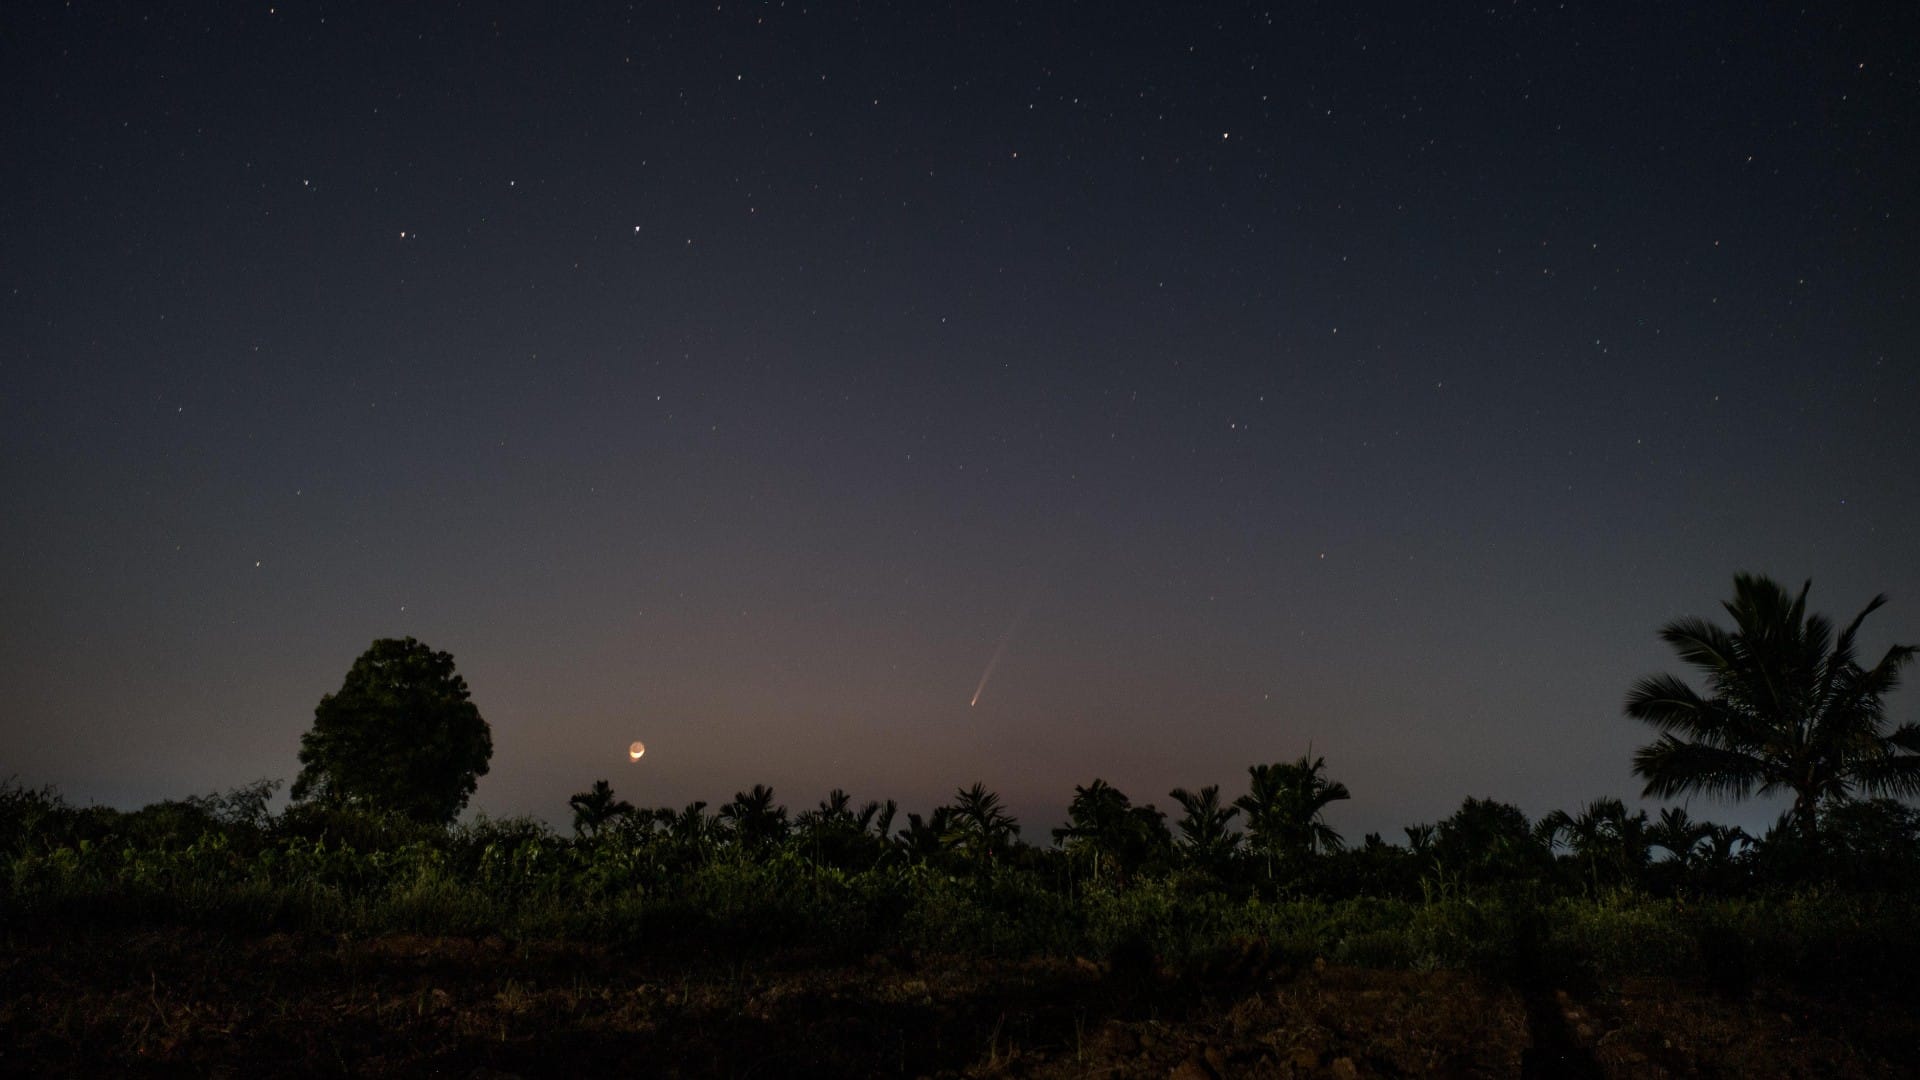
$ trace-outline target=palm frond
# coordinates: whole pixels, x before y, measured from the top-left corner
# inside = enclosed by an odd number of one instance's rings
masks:
[[[1648,722],[1662,731],[1681,733],[1697,738],[1711,738],[1722,727],[1715,720],[1710,702],[1677,677],[1670,674],[1660,674],[1641,679],[1630,689],[1624,708],[1628,716]]]
[[[1634,774],[1648,780],[1643,792],[1644,797],[1671,798],[1695,791],[1715,796],[1743,798],[1759,790],[1767,790],[1774,783],[1767,762],[1751,754],[1724,748],[1684,742],[1670,735],[1663,735],[1652,744],[1641,748],[1634,755]]]
[[[1896,727],[1885,735],[1885,741],[1892,746],[1914,753],[1920,753],[1920,723],[1908,722]]]
[[[1920,795],[1920,755],[1908,754],[1890,754],[1861,759],[1854,762],[1848,777],[1856,786],[1869,795],[1895,797],[1909,797]]]
[[[1883,593],[1875,596],[1853,619],[1842,631],[1833,649],[1833,653],[1836,658],[1846,661],[1852,660],[1854,644],[1858,629],[1867,617],[1887,602],[1887,596]]]
[[[1730,670],[1735,667],[1736,644],[1724,630],[1705,620],[1695,617],[1683,617],[1667,624],[1660,630],[1660,637],[1674,648],[1683,661],[1709,673],[1717,673]]]

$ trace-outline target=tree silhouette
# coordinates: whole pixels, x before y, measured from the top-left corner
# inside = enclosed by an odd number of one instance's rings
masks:
[[[729,827],[742,849],[756,853],[765,851],[785,839],[789,832],[786,807],[774,805],[774,791],[766,785],[757,784],[749,791],[736,793],[733,800],[719,809],[718,815]]]
[[[1089,855],[1095,881],[1099,880],[1102,863],[1110,863],[1122,874],[1129,873],[1169,848],[1172,840],[1164,824],[1164,815],[1151,806],[1134,806],[1126,795],[1097,777],[1087,786],[1076,786],[1076,794],[1069,807],[1069,826],[1052,830],[1053,837],[1070,852],[1084,849]]]
[[[652,811],[652,820],[663,829],[667,842],[680,857],[701,863],[714,844],[716,831],[714,819],[704,813],[707,803],[703,800],[696,800],[677,812],[665,806]]]
[[[304,765],[290,792],[295,800],[393,811],[424,824],[445,824],[454,820],[475,789],[477,778],[487,772],[492,750],[490,728],[472,703],[466,682],[455,672],[452,656],[408,638],[376,640],[353,664],[338,692],[321,697],[313,727],[302,736],[299,761]]]
[[[1433,853],[1441,868],[1474,883],[1511,882],[1532,878],[1552,865],[1550,852],[1536,840],[1534,830],[1524,812],[1512,805],[1494,800],[1468,797],[1456,812],[1436,825]]]
[[[1714,824],[1707,826],[1706,842],[1701,849],[1710,865],[1725,865],[1732,862],[1736,854],[1734,850],[1736,844],[1750,846],[1753,838],[1741,827]]]
[[[1643,678],[1630,691],[1624,711],[1660,731],[1659,739],[1635,752],[1634,772],[1646,780],[1645,796],[1669,798],[1692,792],[1742,799],[1784,790],[1793,792],[1792,820],[1809,843],[1816,836],[1820,807],[1854,795],[1920,795],[1920,725],[1911,722],[1887,728],[1882,698],[1898,685],[1900,670],[1914,657],[1914,647],[1894,645],[1869,669],[1855,660],[1855,636],[1863,620],[1886,601],[1877,595],[1835,639],[1829,619],[1805,613],[1810,580],[1795,598],[1766,576],[1736,575],[1734,600],[1723,604],[1735,623],[1731,631],[1698,618],[1683,618],[1664,625],[1659,635],[1708,680],[1704,696],[1672,674]]]
[[[977,782],[969,788],[958,789],[954,803],[950,804],[949,831],[945,839],[948,844],[964,852],[975,861],[983,864],[1002,854],[1020,830],[1017,822],[1004,812],[997,794],[985,789],[983,783]]]
[[[608,822],[633,815],[634,807],[624,800],[616,800],[609,782],[603,779],[595,781],[588,791],[575,794],[568,801],[574,812],[573,826],[576,836],[596,836]]]
[[[861,823],[863,830],[870,829],[875,837],[883,843],[887,842],[899,807],[894,799],[888,799],[883,803],[870,803],[862,810]]]
[[[898,845],[911,858],[918,861],[937,859],[951,848],[950,837],[954,834],[953,809],[947,805],[933,810],[927,818],[915,813],[908,813],[908,825],[899,831],[896,840]]]
[[[1428,824],[1418,824],[1403,827],[1403,831],[1407,837],[1409,850],[1416,855],[1429,854],[1432,850],[1436,834],[1435,826]]]
[[[1693,821],[1684,808],[1672,807],[1662,810],[1659,820],[1648,830],[1648,838],[1652,845],[1667,851],[1678,864],[1684,867],[1691,866],[1699,855],[1701,847],[1713,834],[1714,827],[1711,823]]]
[[[1589,884],[1597,891],[1604,884],[1622,884],[1632,881],[1647,864],[1651,840],[1647,813],[1643,810],[1629,815],[1621,799],[1608,797],[1594,800],[1576,817],[1558,809],[1543,817],[1535,828],[1536,836],[1549,849],[1564,842],[1585,867]]]
[[[1228,828],[1229,822],[1241,812],[1238,806],[1223,806],[1219,799],[1219,785],[1206,785],[1196,794],[1182,788],[1173,789],[1168,795],[1182,807],[1183,815],[1176,823],[1190,859],[1201,865],[1218,868],[1231,858],[1241,839],[1239,835]]]
[[[888,849],[887,832],[897,808],[891,799],[886,804],[870,800],[855,813],[850,794],[836,787],[815,809],[799,814],[794,823],[816,862],[851,868],[869,865]]]
[[[1265,857],[1268,877],[1272,878],[1274,860],[1298,863],[1316,851],[1339,851],[1345,846],[1341,836],[1325,823],[1323,812],[1327,804],[1351,798],[1343,783],[1327,781],[1324,775],[1324,758],[1308,759],[1305,755],[1295,763],[1249,766],[1250,782],[1248,794],[1236,800],[1234,805],[1245,813],[1249,845]]]

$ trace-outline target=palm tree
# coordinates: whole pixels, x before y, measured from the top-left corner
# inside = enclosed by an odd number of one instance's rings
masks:
[[[576,836],[595,836],[609,822],[632,814],[635,808],[627,801],[615,799],[609,781],[603,779],[595,781],[590,790],[570,796],[569,803],[574,812],[573,827]]]
[[[1869,669],[1855,660],[1855,635],[1863,620],[1886,601],[1877,595],[1835,639],[1829,619],[1805,613],[1810,580],[1795,598],[1769,577],[1737,574],[1734,599],[1722,605],[1735,621],[1731,632],[1700,618],[1683,618],[1664,625],[1659,635],[1708,679],[1705,696],[1669,673],[1644,678],[1632,688],[1625,705],[1626,714],[1654,726],[1661,736],[1634,754],[1634,773],[1646,779],[1645,796],[1670,798],[1693,792],[1739,799],[1789,790],[1795,797],[1789,814],[1803,837],[1814,839],[1821,807],[1855,795],[1920,795],[1920,723],[1887,727],[1882,698],[1898,686],[1900,670],[1914,657],[1915,647],[1894,645]]]
[[[1648,817],[1644,810],[1628,815],[1622,800],[1610,797],[1594,800],[1576,817],[1558,809],[1543,817],[1535,827],[1535,836],[1549,849],[1564,842],[1586,866],[1591,883],[1597,891],[1605,877],[1618,882],[1630,881],[1647,863],[1652,842]]]
[[[952,807],[943,806],[935,808],[926,820],[916,813],[908,813],[908,826],[898,832],[897,845],[912,858],[921,861],[936,858],[951,847],[949,838],[954,832]]]
[[[1753,838],[1740,827],[1714,824],[1707,826],[1705,853],[1711,865],[1723,866],[1731,863],[1735,855],[1735,845],[1751,846]]]
[[[737,792],[733,801],[721,807],[718,813],[719,818],[728,823],[743,848],[754,850],[763,849],[785,838],[788,832],[787,811],[784,806],[775,806],[773,802],[774,793],[770,787],[758,783],[748,792]]]
[[[891,826],[898,812],[898,806],[895,800],[887,799],[884,803],[870,802],[863,808],[860,817],[860,824],[863,831],[871,830],[874,836],[884,844],[887,840],[891,831]]]
[[[1238,806],[1223,806],[1219,799],[1219,785],[1206,785],[1196,794],[1182,788],[1173,789],[1169,794],[1182,808],[1184,813],[1177,823],[1190,857],[1203,864],[1218,865],[1230,857],[1239,844],[1240,836],[1228,828],[1228,823],[1242,812]]]
[[[822,820],[844,823],[853,820],[852,797],[843,789],[835,788],[830,791],[828,798],[820,803],[819,810]]]
[[[1432,850],[1436,834],[1435,826],[1431,824],[1417,824],[1404,827],[1403,831],[1407,835],[1409,850],[1416,855],[1427,854]]]
[[[1274,858],[1300,860],[1317,851],[1340,851],[1345,846],[1341,837],[1324,822],[1323,810],[1332,802],[1351,798],[1343,783],[1331,782],[1324,777],[1324,758],[1308,759],[1305,755],[1295,763],[1249,766],[1250,785],[1248,794],[1236,800],[1234,805],[1245,813],[1250,846],[1265,854],[1268,875],[1271,879]]]
[[[1712,836],[1715,827],[1709,823],[1692,821],[1684,808],[1672,807],[1662,810],[1659,820],[1648,831],[1650,843],[1669,852],[1675,861],[1683,867],[1690,866],[1699,852],[1700,845]]]
[[[678,812],[664,806],[653,811],[653,820],[663,828],[670,842],[684,854],[693,857],[702,856],[710,843],[714,831],[713,820],[703,813],[708,803],[697,799]]]
[[[804,839],[815,863],[856,869],[868,865],[887,849],[887,835],[898,806],[891,799],[886,802],[868,801],[856,812],[850,794],[836,787],[815,809],[800,813],[794,820],[795,829]]]
[[[948,844],[963,850],[983,864],[1004,849],[1019,832],[1018,822],[1004,812],[997,794],[987,790],[982,783],[976,782],[971,788],[957,789],[955,802],[950,805]]]

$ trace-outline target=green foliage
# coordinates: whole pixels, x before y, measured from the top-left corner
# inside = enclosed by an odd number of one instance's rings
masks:
[[[298,760],[304,765],[292,788],[292,797],[331,805],[388,810],[429,825],[451,822],[465,805],[492,756],[491,730],[471,701],[466,683],[454,670],[453,657],[411,639],[378,639],[352,665],[339,692],[323,696],[316,709],[314,726],[303,736]]]

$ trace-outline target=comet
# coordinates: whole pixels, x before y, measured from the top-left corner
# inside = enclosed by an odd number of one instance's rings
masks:
[[[985,688],[1016,632],[1030,609],[1031,604],[1022,606],[999,641],[986,666],[969,703],[970,708],[976,706]]]

